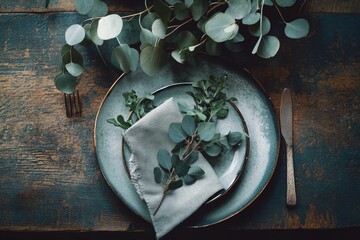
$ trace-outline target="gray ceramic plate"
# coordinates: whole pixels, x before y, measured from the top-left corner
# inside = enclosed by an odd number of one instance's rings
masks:
[[[227,151],[219,157],[215,158],[209,158],[207,159],[212,166],[219,179],[220,182],[224,188],[224,190],[217,193],[206,202],[209,203],[225,195],[237,181],[245,165],[248,158],[250,143],[250,139],[246,137],[249,133],[243,117],[240,111],[233,102],[228,103],[229,110],[228,115],[225,119],[217,119],[217,131],[223,135],[235,131],[244,133],[242,140],[242,143],[238,148]],[[192,98],[185,92],[189,91],[193,91],[192,84],[188,81],[183,83],[177,83],[162,87],[154,92],[155,97],[153,101],[154,105],[158,106],[166,100],[172,97],[176,102],[185,104],[188,106],[192,106],[195,104]],[[127,166],[130,155],[130,151],[124,140],[122,140],[123,146],[123,162],[128,174]]]
[[[237,98],[236,107],[241,111],[247,126],[251,143],[248,160],[240,178],[228,193],[210,204],[205,205],[183,224],[194,227],[201,227],[215,224],[231,217],[240,212],[253,202],[261,193],[267,185],[273,174],[277,162],[280,144],[280,139],[278,123],[273,105],[260,86],[247,71],[235,67],[226,63],[203,58],[199,58],[195,61],[184,65],[170,64],[159,74],[153,77],[146,76],[141,69],[126,75],[113,85],[105,97],[100,107],[95,121],[94,136],[97,157],[100,168],[107,182],[116,195],[133,211],[145,219],[149,221],[150,217],[145,204],[138,196],[126,173],[122,163],[122,154],[120,150],[122,145],[121,128],[115,128],[106,122],[106,119],[112,118],[120,114],[124,114],[128,112],[123,102],[123,93],[134,89],[140,96],[145,92],[152,92],[165,86],[176,83],[197,81],[213,75],[217,77],[227,74],[228,78],[226,90],[227,96],[233,96]]]

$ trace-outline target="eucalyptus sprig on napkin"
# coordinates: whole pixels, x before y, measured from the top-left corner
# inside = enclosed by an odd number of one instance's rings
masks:
[[[163,184],[163,196],[155,213],[156,213],[169,190],[176,190],[184,185],[189,185],[193,184],[205,174],[205,171],[198,166],[192,166],[198,158],[200,152],[206,156],[215,158],[231,148],[237,147],[241,142],[244,133],[236,132],[230,132],[224,135],[216,131],[216,121],[220,118],[226,118],[229,111],[228,102],[237,100],[231,96],[229,99],[223,91],[225,87],[225,82],[227,77],[226,75],[218,79],[211,75],[207,80],[198,81],[192,84],[193,90],[186,93],[194,99],[194,106],[190,107],[182,103],[178,103],[179,109],[183,114],[183,118],[181,123],[170,123],[168,134],[171,140],[175,145],[171,152],[161,148],[161,145],[157,154],[157,158],[159,166],[153,169],[154,175],[154,181],[159,184]],[[155,96],[147,94],[142,98],[138,98],[133,90],[132,92],[124,94],[126,104],[135,116],[135,121],[143,116],[154,107],[151,102]],[[116,119],[108,119],[108,122],[118,127],[126,129],[130,127],[133,122],[130,115],[130,120],[125,120],[123,116],[119,115]]]

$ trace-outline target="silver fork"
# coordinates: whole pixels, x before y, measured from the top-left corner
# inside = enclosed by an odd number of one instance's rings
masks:
[[[76,117],[81,117],[82,112],[82,108],[80,98],[79,91],[77,90],[71,94],[68,94],[64,93],[64,100],[66,112],[66,116],[69,118]]]

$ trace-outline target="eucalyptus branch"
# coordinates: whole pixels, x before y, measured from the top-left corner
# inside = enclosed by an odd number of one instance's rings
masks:
[[[273,4],[275,7],[283,22],[286,23],[286,22],[278,6],[277,7],[277,3],[273,0],[272,0]]]
[[[152,5],[148,8],[146,5],[146,9],[140,12],[138,12],[136,13],[123,16],[121,17],[124,18],[131,18],[142,15],[142,14],[150,11],[154,6]]]

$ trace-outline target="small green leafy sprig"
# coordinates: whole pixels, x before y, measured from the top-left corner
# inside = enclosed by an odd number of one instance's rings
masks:
[[[125,101],[125,106],[129,108],[130,110],[129,118],[126,120],[124,116],[120,115],[119,114],[115,120],[115,118],[107,119],[107,122],[112,124],[117,127],[120,127],[124,129],[127,129],[153,109],[156,107],[153,104],[154,95],[149,93],[145,93],[145,95],[141,98],[139,98],[134,90],[130,91],[132,92],[126,92],[123,94]]]
[[[98,51],[101,59],[108,65],[100,50],[101,46],[108,41],[113,41],[113,47],[111,57],[111,64],[125,73],[136,70],[140,66],[146,75],[153,76],[160,72],[170,57],[179,63],[183,63],[192,58],[196,52],[205,52],[211,55],[220,56],[225,50],[237,53],[246,50],[244,42],[250,42],[253,47],[247,51],[257,55],[262,58],[270,58],[276,55],[280,47],[280,40],[271,34],[271,23],[270,18],[266,16],[269,8],[275,8],[281,18],[284,29],[284,35],[290,38],[295,39],[306,37],[309,32],[309,22],[303,18],[285,19],[280,9],[285,9],[295,5],[296,0],[144,0],[144,9],[138,12],[127,14],[109,14],[107,4],[100,0],[75,0],[76,10],[81,14],[90,17],[79,23],[72,24],[65,32],[65,39],[66,43],[61,49],[61,71],[54,79],[55,86],[62,92],[71,93],[75,90],[79,78],[84,71],[82,55],[76,50],[78,45],[94,45]],[[304,4],[307,0],[302,0]]]

